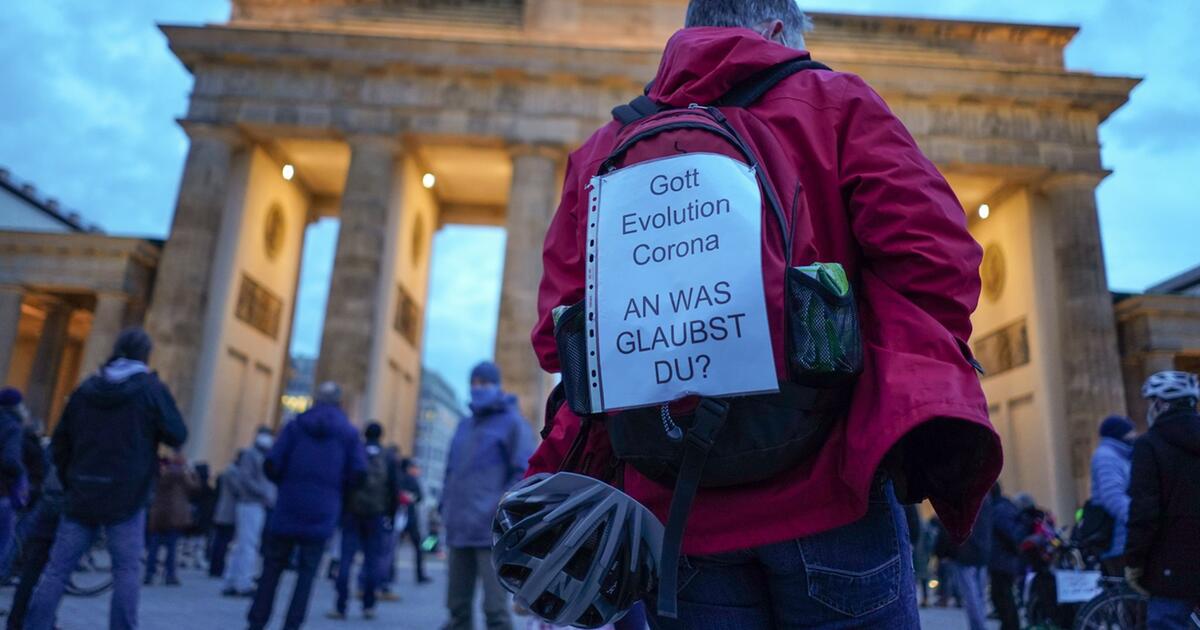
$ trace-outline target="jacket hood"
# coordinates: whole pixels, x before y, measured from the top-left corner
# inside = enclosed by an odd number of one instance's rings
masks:
[[[334,434],[346,421],[344,415],[340,408],[330,403],[315,403],[312,408],[297,417],[296,421],[306,433],[316,438],[322,438]]]
[[[708,104],[714,102],[735,86],[760,71],[783,62],[811,57],[806,51],[790,48],[767,40],[752,30],[741,28],[715,27],[693,27],[677,31],[667,43],[657,74],[649,93],[653,100],[674,107],[684,107],[692,103]]]
[[[1184,412],[1165,416],[1159,419],[1151,429],[1169,443],[1196,455],[1200,455],[1200,415],[1192,412]]]
[[[131,398],[138,395],[156,379],[151,373],[139,372],[120,380],[112,381],[100,374],[96,374],[88,378],[79,388],[78,394],[94,406],[104,408],[116,407],[125,403]]]
[[[1101,437],[1100,444],[1113,452],[1125,460],[1129,460],[1132,458],[1133,444],[1120,439],[1109,437]]]
[[[468,405],[474,417],[483,417],[517,409],[517,398],[513,395],[507,393],[502,390],[497,389],[494,396],[485,400],[471,401]]]

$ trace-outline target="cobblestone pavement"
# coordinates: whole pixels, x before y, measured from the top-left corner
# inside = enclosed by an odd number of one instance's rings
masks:
[[[334,593],[332,581],[319,579],[310,604],[305,630],[367,630],[371,628],[411,630],[437,630],[444,621],[445,564],[435,560],[430,563],[431,583],[417,586],[411,564],[402,564],[398,571],[397,591],[403,598],[398,602],[379,602],[377,619],[370,621],[363,620],[358,606],[352,606],[349,621],[326,620],[325,615],[333,607]],[[181,570],[182,587],[155,586],[143,588],[140,606],[141,627],[145,630],[233,630],[245,628],[245,617],[250,600],[220,597],[220,581],[209,578],[199,570]],[[58,622],[62,630],[101,630],[107,626],[108,598],[107,594],[97,598],[64,598]],[[962,610],[928,609],[922,611],[923,627],[932,630],[967,630],[967,625]],[[279,590],[272,630],[278,629],[290,597],[294,575],[288,573]],[[13,589],[5,589],[0,595],[0,607],[6,608]],[[516,630],[525,630],[524,619],[517,619]]]

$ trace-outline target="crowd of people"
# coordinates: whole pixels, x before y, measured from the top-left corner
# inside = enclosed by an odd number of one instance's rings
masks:
[[[1058,605],[1050,565],[1056,554],[1068,550],[1078,554],[1075,569],[1094,569],[1111,578],[1123,579],[1128,586],[1148,598],[1146,621],[1148,628],[1193,628],[1190,617],[1200,604],[1200,547],[1194,535],[1200,531],[1200,499],[1195,482],[1200,479],[1200,385],[1195,374],[1171,371],[1153,375],[1141,391],[1149,403],[1148,430],[1140,435],[1132,418],[1114,414],[1099,422],[1097,446],[1090,461],[1091,498],[1077,513],[1071,533],[1061,530],[1051,512],[1038,506],[1027,492],[1008,498],[997,483],[981,510],[975,527],[967,541],[957,545],[935,516],[922,524],[914,506],[909,506],[915,571],[922,605],[963,607],[971,630],[983,630],[989,616],[1000,621],[1001,630],[1019,630],[1023,617],[1029,624],[1052,623],[1061,628],[1070,628],[1076,608]],[[986,608],[987,595],[992,603],[991,615]]]
[[[189,436],[169,390],[148,367],[152,343],[144,330],[135,327],[120,333],[110,359],[72,393],[52,434],[44,441],[17,388],[0,389],[0,558],[3,574],[15,576],[16,587],[7,618],[8,629],[54,629],[57,609],[72,573],[102,534],[112,567],[111,629],[138,628],[138,602],[141,586],[179,586],[181,557],[220,582],[222,596],[249,599],[248,627],[259,630],[268,624],[282,572],[294,569],[298,575],[282,627],[298,630],[307,614],[313,586],[326,557],[337,595],[327,617],[347,620],[354,586],[365,618],[375,617],[377,601],[398,601],[393,585],[401,542],[412,543],[416,585],[430,583],[423,558],[428,544],[422,526],[424,494],[420,468],[393,445],[385,445],[383,426],[370,421],[360,434],[342,410],[340,386],[329,381],[316,388],[313,405],[277,432],[264,425],[211,484],[207,463],[189,464],[180,450]],[[482,363],[471,373],[471,416],[463,420],[451,444],[445,486],[451,489],[437,508],[449,555],[448,628],[472,628],[472,604],[476,583],[482,583],[488,627],[507,627],[510,610],[490,565],[492,514],[501,494],[521,477],[534,442],[513,398],[500,388],[500,372],[493,363]]]

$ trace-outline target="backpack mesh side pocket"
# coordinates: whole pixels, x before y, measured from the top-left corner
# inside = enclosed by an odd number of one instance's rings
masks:
[[[817,263],[804,267],[789,268],[787,274],[788,306],[788,323],[790,327],[789,359],[793,380],[804,385],[826,387],[845,384],[862,372],[863,352],[855,295],[841,265],[836,263]]]
[[[575,413],[582,416],[591,413],[587,355],[585,302],[581,301],[573,305],[556,309],[555,316],[554,333],[560,364],[563,386],[568,406]]]

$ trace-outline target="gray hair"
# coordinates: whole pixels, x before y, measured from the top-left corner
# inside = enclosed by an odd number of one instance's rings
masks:
[[[337,383],[330,381],[319,384],[315,394],[315,402],[340,405],[342,397],[342,391],[340,387]]]
[[[804,46],[803,34],[812,29],[812,21],[799,7],[796,0],[691,0],[688,5],[685,22],[686,27],[708,26],[717,27],[736,27],[753,28],[765,22],[778,19],[783,22],[788,43],[795,47]]]

